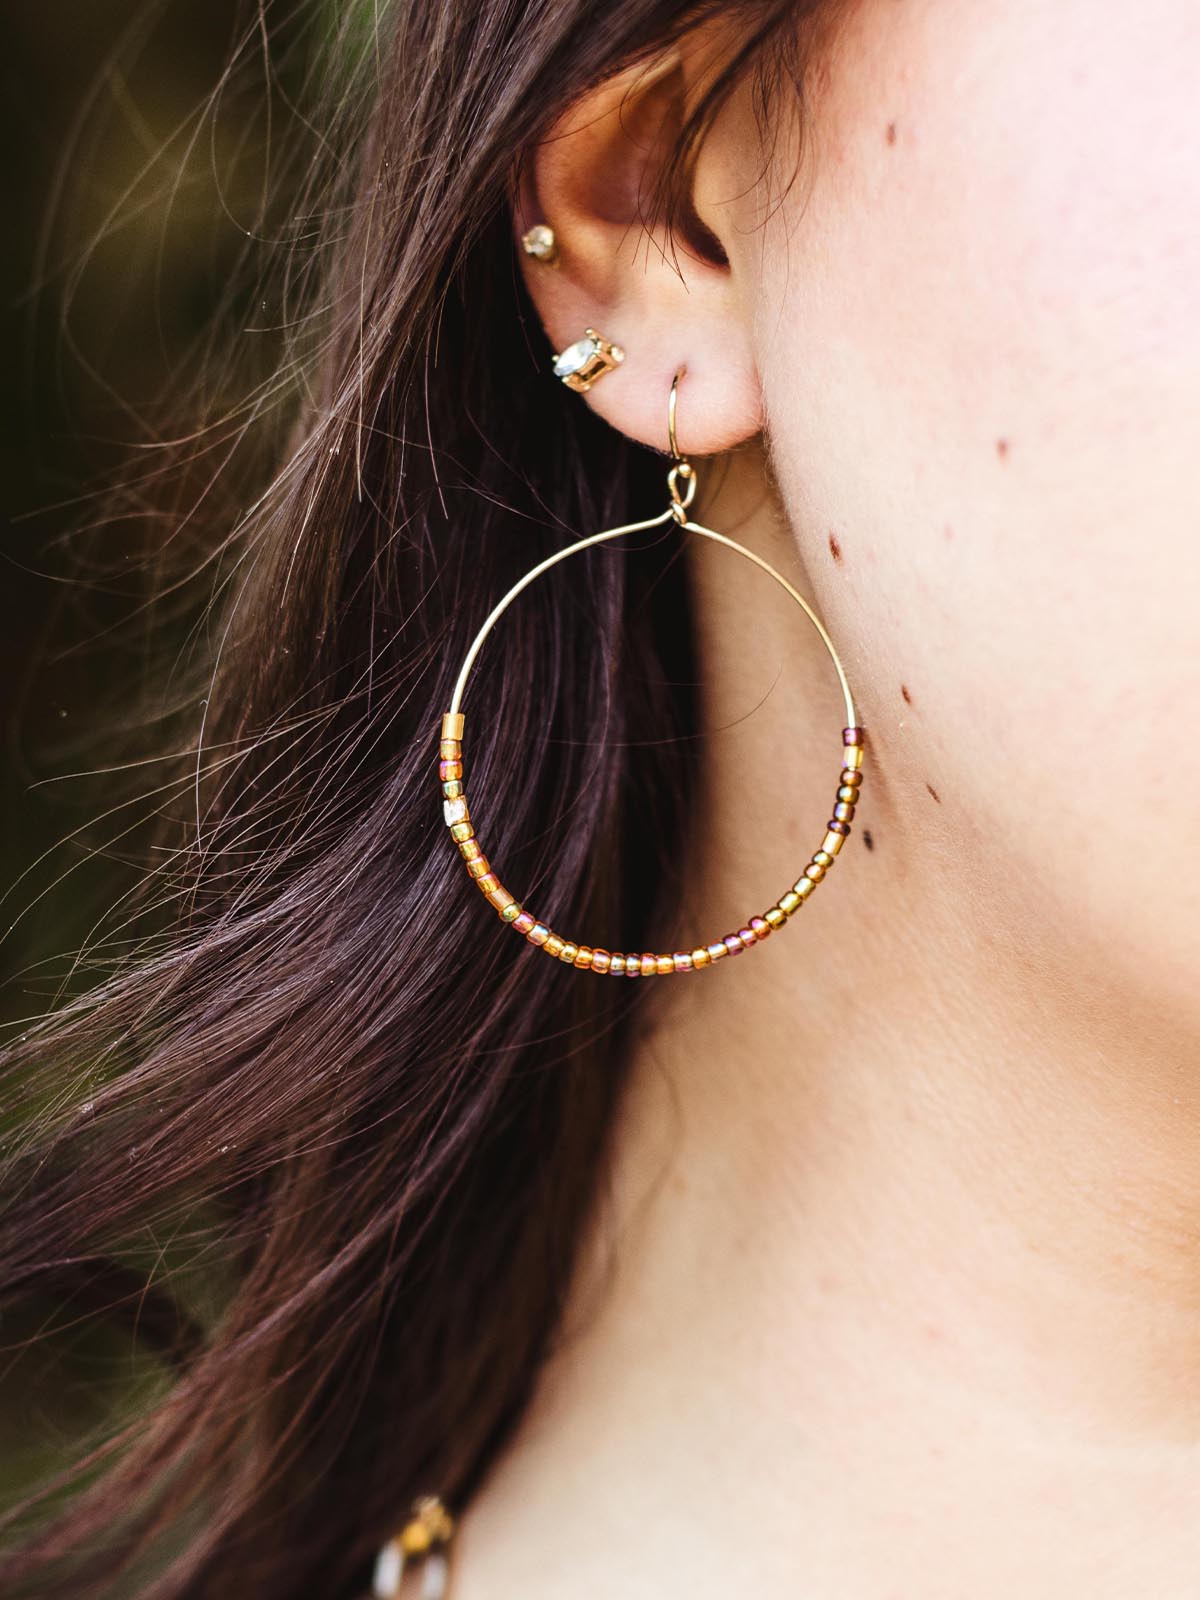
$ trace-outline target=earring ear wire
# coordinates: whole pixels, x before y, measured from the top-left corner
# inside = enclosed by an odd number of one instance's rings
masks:
[[[690,519],[689,510],[697,489],[697,475],[689,460],[679,452],[676,430],[677,391],[684,367],[675,372],[668,398],[668,437],[672,462],[666,478],[671,502],[658,516],[591,534],[553,553],[526,572],[492,609],[472,642],[455,684],[450,707],[440,722],[439,771],[444,819],[473,880],[502,919],[530,942],[566,964],[604,974],[640,977],[700,970],[748,949],[785,927],[827,875],[850,832],[862,785],[865,729],[857,723],[853,698],[840,657],[818,615],[791,583],[761,556],[727,536]],[[766,911],[712,943],[670,953],[612,951],[575,942],[555,933],[501,884],[476,839],[463,784],[462,740],[466,718],[460,709],[470,671],[485,639],[505,610],[529,584],[552,566],[582,550],[623,535],[661,527],[672,520],[683,530],[711,540],[744,556],[773,578],[798,604],[817,631],[832,660],[842,692],[847,722],[841,733],[841,767],[834,805],[821,843],[796,881]],[[590,329],[587,338],[600,338]]]

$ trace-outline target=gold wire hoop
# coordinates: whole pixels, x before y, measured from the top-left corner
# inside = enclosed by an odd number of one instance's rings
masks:
[[[645,976],[700,970],[765,940],[796,914],[828,872],[849,834],[862,781],[864,729],[857,724],[852,695],[840,657],[817,614],[790,582],[767,561],[733,539],[691,520],[688,513],[698,487],[695,469],[679,451],[676,434],[677,388],[685,368],[674,374],[668,402],[668,437],[672,464],[666,477],[672,503],[656,517],[598,532],[574,542],[535,565],[496,604],[477,633],[459,672],[449,709],[441,719],[439,771],[444,817],[469,873],[501,918],[533,944],[564,963],[603,974]],[[842,763],[834,806],[822,841],[802,873],[778,901],[739,929],[710,944],[671,953],[629,953],[578,944],[557,934],[522,905],[499,881],[476,838],[463,785],[462,741],[465,719],[460,707],[470,671],[489,632],[516,597],[549,568],[583,550],[618,537],[663,526],[673,520],[684,530],[717,542],[746,557],[773,578],[802,609],[818,633],[833,662],[843,694],[847,724],[842,731]]]

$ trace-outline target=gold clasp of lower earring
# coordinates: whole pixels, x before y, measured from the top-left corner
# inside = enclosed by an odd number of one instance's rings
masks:
[[[671,498],[670,512],[678,524],[683,525],[688,521],[688,510],[695,496],[697,481],[695,470],[690,463],[679,451],[676,433],[677,392],[680,378],[685,374],[687,368],[680,368],[673,377],[668,400],[668,433],[670,453],[673,459],[673,464],[668,473],[667,480]]]

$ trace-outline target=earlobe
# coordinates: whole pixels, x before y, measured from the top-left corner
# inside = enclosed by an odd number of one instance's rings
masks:
[[[714,204],[686,232],[710,237],[713,248],[695,248],[654,211],[654,200],[697,83],[699,52],[682,48],[654,66],[633,67],[597,86],[572,107],[520,161],[513,191],[514,246],[548,339],[547,360],[599,415],[637,441],[665,451],[665,401],[674,373],[687,367],[689,405],[680,418],[681,446],[694,455],[718,454],[756,435],[762,427],[761,395],[750,339],[753,296],[735,282],[720,233],[734,220]],[[710,141],[724,136],[718,119],[693,163],[693,174],[706,159]],[[611,358],[615,346],[625,359]]]

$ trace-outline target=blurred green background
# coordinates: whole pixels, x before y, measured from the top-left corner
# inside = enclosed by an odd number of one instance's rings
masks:
[[[128,795],[128,778],[98,770],[138,758],[138,735],[118,739],[113,731],[150,671],[138,606],[165,522],[103,497],[104,484],[130,453],[171,429],[183,370],[210,337],[219,349],[239,335],[228,294],[267,184],[266,85],[303,95],[304,69],[271,37],[271,72],[261,51],[247,50],[239,76],[212,99],[236,44],[254,24],[254,8],[219,0],[6,0],[0,105],[8,178],[3,269],[3,528],[0,534],[0,727],[4,737],[0,830],[0,1023],[37,1013],[53,998],[61,981],[78,988],[85,976],[71,970],[69,954],[128,883],[137,850],[137,830],[121,838],[137,809],[99,818]]]

